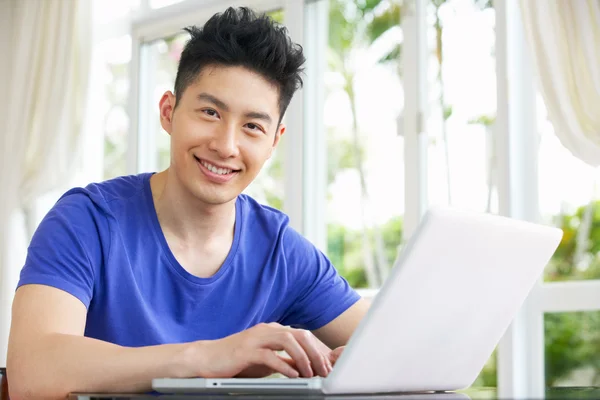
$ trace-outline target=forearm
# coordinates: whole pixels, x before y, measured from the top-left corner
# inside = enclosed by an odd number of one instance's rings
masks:
[[[189,377],[191,368],[186,367],[191,344],[179,344],[132,348],[124,347],[85,337],[61,334],[48,334],[32,345],[20,346],[18,352],[12,353],[9,349],[8,366],[8,376],[11,398],[18,400],[27,398],[64,399],[68,393],[77,392],[141,392],[150,390],[152,378],[169,377]]]

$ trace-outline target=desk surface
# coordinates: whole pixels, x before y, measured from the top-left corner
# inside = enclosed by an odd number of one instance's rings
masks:
[[[192,395],[175,395],[123,394],[72,394],[68,400],[151,400],[160,398],[162,400],[185,400],[198,399],[223,400],[235,398],[243,398],[244,400],[267,399],[286,399],[293,400],[307,398],[307,395],[292,396],[288,395],[245,395],[241,396],[212,394]],[[471,389],[455,393],[408,394],[371,395],[333,396],[310,395],[311,399],[321,398],[328,399],[352,399],[356,400],[363,399],[400,400],[429,400],[433,399],[450,400],[482,400],[493,399],[497,397],[496,390],[492,388],[487,389]],[[557,388],[548,388],[546,392],[546,399],[600,399],[600,387],[561,387]]]

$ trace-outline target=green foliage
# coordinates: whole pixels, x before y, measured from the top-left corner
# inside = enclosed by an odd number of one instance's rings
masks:
[[[384,12],[374,16],[367,28],[367,34],[370,42],[374,42],[383,34],[393,27],[401,25],[402,9],[400,3],[394,2],[388,6]]]
[[[329,48],[343,58],[351,49],[355,38],[355,33],[358,27],[359,19],[355,9],[355,12],[353,16],[351,12],[348,1],[340,0],[331,0],[329,15]]]
[[[270,17],[275,21],[279,23],[279,24],[283,24],[284,20],[284,17],[283,10],[274,10],[276,11],[269,12],[268,15]]]
[[[361,236],[362,234],[360,230],[352,230],[340,225],[332,224],[328,224],[328,256],[341,275],[355,288],[363,288],[368,286],[363,261]],[[402,230],[402,217],[394,217],[381,226],[381,231],[385,248],[385,254],[389,265],[392,265],[396,258],[398,245],[401,243],[403,231]],[[373,233],[372,229],[367,231],[372,244],[374,247]]]
[[[554,386],[558,379],[565,378],[574,370],[579,367],[590,364],[600,350],[600,348],[596,348],[594,352],[585,336],[588,332],[584,332],[584,326],[592,316],[588,314],[574,313],[545,314],[545,336],[546,384],[549,386]],[[600,325],[596,324],[596,336],[600,335]]]
[[[468,121],[469,124],[479,124],[487,127],[488,126],[492,126],[496,119],[496,115],[481,115],[479,116],[474,118]]]
[[[402,55],[402,47],[400,44],[396,44],[390,52],[381,57],[378,61],[381,64],[387,64],[391,62],[398,62],[400,59]]]
[[[371,12],[383,1],[379,0],[357,0],[356,3],[357,7],[361,10],[363,17],[367,12]]]
[[[385,252],[388,263],[391,266],[397,258],[398,251],[398,247],[401,243],[403,232],[403,222],[401,217],[395,217],[390,219],[387,223],[382,226],[382,235],[385,248]]]
[[[282,198],[278,195],[269,191],[265,191],[265,196],[267,204],[271,207],[275,208],[279,210],[283,210],[283,202]]]
[[[589,245],[585,252],[591,257],[590,265],[586,268],[578,268],[575,264],[575,253],[577,241],[577,235],[585,210],[587,206],[582,206],[577,209],[573,215],[564,215],[556,217],[556,223],[563,231],[563,237],[559,246],[548,266],[545,272],[545,280],[550,281],[558,281],[586,279],[600,279],[600,259],[597,254],[600,254],[600,202],[597,201],[592,204],[593,208],[592,222],[590,232]]]
[[[443,116],[444,120],[448,120],[452,115],[453,113],[453,109],[451,105],[445,105],[444,108],[443,112]]]
[[[497,387],[497,367],[496,369],[497,361],[497,351],[495,350],[490,357],[482,369],[482,370],[472,386],[477,387]]]

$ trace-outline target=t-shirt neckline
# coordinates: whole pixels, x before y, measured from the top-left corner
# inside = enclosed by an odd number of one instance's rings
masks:
[[[205,278],[196,276],[188,272],[177,260],[169,247],[159,222],[153,200],[150,182],[150,178],[155,173],[146,173],[143,180],[145,202],[151,221],[151,228],[156,238],[159,242],[165,255],[169,261],[169,267],[180,276],[190,282],[204,285],[213,283],[217,280],[230,268],[237,253],[242,227],[243,215],[242,204],[237,196],[235,207],[236,213],[234,227],[234,236],[232,244],[228,254],[225,260],[220,268],[213,276]]]

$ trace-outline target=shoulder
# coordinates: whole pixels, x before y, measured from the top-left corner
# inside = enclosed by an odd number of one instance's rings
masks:
[[[284,212],[266,205],[261,204],[251,197],[246,195],[240,195],[239,200],[243,208],[244,216],[245,231],[251,233],[253,237],[261,237],[265,238],[278,247],[279,253],[286,258],[299,260],[303,257],[309,256],[314,259],[322,255],[318,249],[306,238],[294,228],[290,224],[289,217]]]
[[[143,182],[144,176],[136,176],[122,177],[97,183],[91,183],[84,187],[75,187],[65,192],[51,208],[41,222],[36,231],[33,240],[35,244],[46,238],[52,242],[58,242],[63,235],[65,243],[71,241],[94,243],[109,239],[110,233],[109,224],[115,219],[114,215],[123,202],[119,203],[118,200],[132,198],[143,188]]]
[[[243,194],[238,196],[238,205],[241,207],[242,211],[243,222],[246,230],[259,231],[269,235],[278,234],[285,230],[289,225],[289,217],[281,211],[272,207],[260,203],[256,200],[248,195]]]
[[[148,174],[142,174],[138,175],[123,176],[100,182],[91,183],[84,187],[74,187],[63,194],[51,210],[51,212],[88,213],[94,214],[98,213],[103,214],[110,213],[111,206],[115,201],[126,200],[142,194],[144,187],[144,180],[148,178]]]
[[[108,203],[118,200],[126,200],[143,194],[146,184],[151,174],[138,174],[134,175],[121,176],[100,182],[91,183],[83,188],[75,188],[64,194],[66,196],[72,193],[77,193],[82,194],[90,198],[90,200]]]
[[[313,257],[317,256],[318,251],[313,244],[290,225],[289,217],[284,212],[269,206],[260,203],[248,195],[240,195],[238,198],[238,204],[242,209],[242,227],[246,241],[251,241],[256,248],[261,248],[265,247],[275,250],[275,254],[282,256],[287,259],[291,257],[297,259],[295,256],[299,256],[311,254]]]

